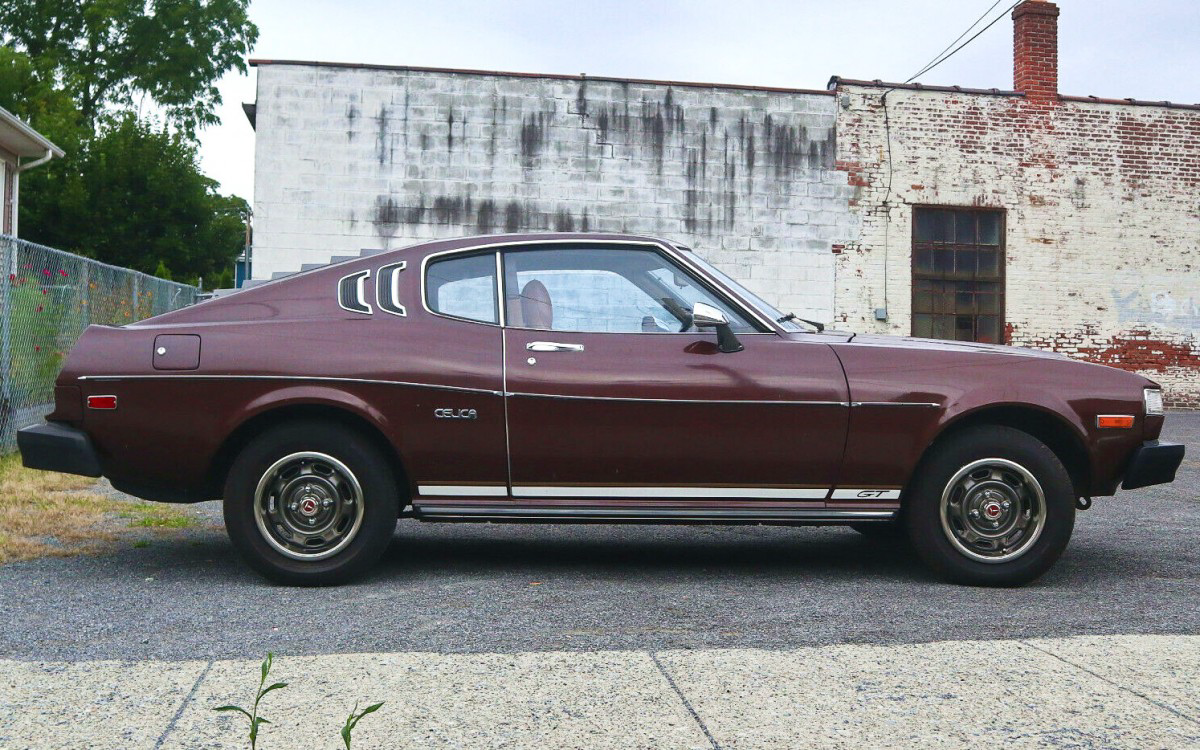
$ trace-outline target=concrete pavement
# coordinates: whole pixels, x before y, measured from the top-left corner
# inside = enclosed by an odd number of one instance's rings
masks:
[[[874,748],[931,747],[1200,748],[1200,636],[1104,636],[1055,639],[962,641],[884,646],[840,645],[787,650],[758,649],[460,654],[420,653],[279,657],[272,675],[291,684],[266,698],[260,712],[273,722],[262,729],[260,748],[339,748],[338,729],[354,702],[387,701],[382,710],[364,719],[355,735],[354,748]],[[242,718],[210,710],[223,703],[249,704],[258,678],[257,660],[59,663],[0,661],[0,748],[246,748]]]

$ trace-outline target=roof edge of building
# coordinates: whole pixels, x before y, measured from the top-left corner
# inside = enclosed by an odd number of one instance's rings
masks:
[[[832,91],[841,85],[908,90],[1005,96],[1010,97],[1021,97],[1025,96],[1024,92],[993,88],[987,89],[952,86],[927,85],[919,83],[898,83],[886,82],[879,79],[869,80],[851,79],[834,75],[829,79],[828,89]]]
[[[1140,100],[1132,98],[1117,99],[1092,96],[1060,95],[1060,99],[1064,101],[1132,106],[1155,107],[1174,109],[1200,110],[1200,104],[1190,104],[1165,101]]]
[[[1025,97],[1025,92],[992,88],[988,89],[971,88],[956,86],[927,85],[918,83],[895,83],[878,80],[867,80],[851,79],[833,76],[828,85],[831,91],[842,85],[875,88],[882,88],[945,93],[960,93],[980,95],[990,95],[1012,97]],[[1167,108],[1174,109],[1200,110],[1200,104],[1191,104],[1162,101],[1142,100],[1131,98],[1107,98],[1092,96],[1064,95],[1060,94],[1058,98],[1063,101],[1117,105]]]
[[[9,126],[20,135],[36,145],[44,152],[50,152],[57,158],[63,158],[65,154],[64,150],[59,147],[14,114],[0,106],[0,122]],[[35,156],[39,154],[21,154],[25,156]]]
[[[779,87],[758,85],[633,78],[600,75],[536,73],[475,69],[335,62],[303,60],[284,60],[253,58],[248,61],[250,66],[282,65],[427,73],[446,73],[502,77],[581,81],[593,81],[701,88],[731,89],[775,93],[806,94],[828,96],[833,94],[832,90]]]

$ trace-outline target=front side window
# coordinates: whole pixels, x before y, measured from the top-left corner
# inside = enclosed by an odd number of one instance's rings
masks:
[[[495,254],[465,256],[454,256],[430,261],[427,265],[425,284],[427,303],[431,312],[480,322],[498,324],[498,310],[496,296],[496,265]]]
[[[993,343],[1002,343],[1004,301],[1004,251],[1003,212],[994,210],[930,207],[915,207],[914,213],[913,248],[912,334],[921,337]]]
[[[788,318],[773,305],[769,303],[748,289],[737,281],[702,258],[692,250],[680,247],[680,249],[688,259],[754,307],[760,312],[765,313],[774,320],[786,331],[802,332],[807,329],[794,320]]]
[[[724,312],[735,332],[756,331],[742,315],[687,273],[653,250],[618,248],[562,248],[512,251],[504,254],[506,322],[512,327],[578,332],[637,333],[669,333],[695,330],[691,322],[691,308],[697,302],[705,302]]]

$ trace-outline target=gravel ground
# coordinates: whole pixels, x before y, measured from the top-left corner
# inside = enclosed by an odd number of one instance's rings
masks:
[[[411,651],[484,652],[754,648],[779,649],[839,643],[894,643],[1126,634],[1200,634],[1200,503],[1200,412],[1171,414],[1164,437],[1189,443],[1189,454],[1175,484],[1098,499],[1093,510],[1080,514],[1072,544],[1058,565],[1036,584],[1017,590],[972,589],[936,583],[903,545],[871,542],[844,528],[457,525],[401,522],[387,558],[372,577],[356,585],[329,589],[292,589],[268,585],[241,566],[222,531],[206,526],[94,557],[37,560],[0,567],[0,609],[8,615],[0,636],[0,658],[47,660],[235,659],[256,657],[269,649],[291,655]],[[220,522],[217,503],[196,507],[199,516]]]

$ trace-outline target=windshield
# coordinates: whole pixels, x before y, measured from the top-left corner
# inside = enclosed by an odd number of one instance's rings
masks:
[[[722,283],[764,314],[777,323],[783,330],[803,332],[809,329],[793,320],[779,321],[785,316],[782,312],[703,259],[693,251],[680,248],[686,257]]]

